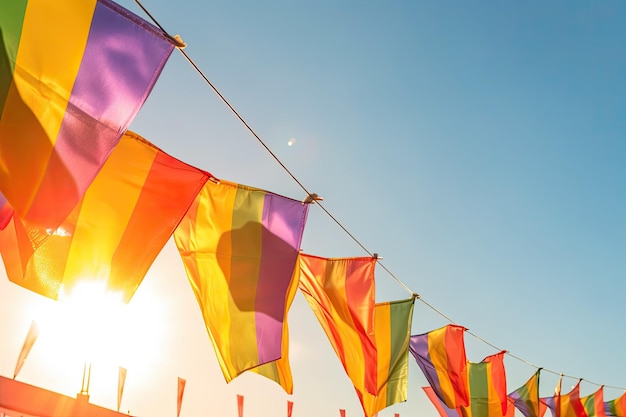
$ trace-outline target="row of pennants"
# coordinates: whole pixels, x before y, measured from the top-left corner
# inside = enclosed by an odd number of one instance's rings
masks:
[[[84,281],[101,283],[106,290],[119,293],[128,303],[166,242],[174,238],[226,382],[249,370],[277,382],[289,395],[294,391],[289,359],[287,313],[299,289],[319,321],[356,390],[366,416],[370,417],[390,405],[406,400],[409,352],[413,355],[430,383],[435,406],[444,416],[507,417],[511,402],[528,417],[541,417],[541,403],[555,410],[557,417],[598,417],[606,407],[594,395],[594,414],[574,392],[539,401],[531,383],[514,398],[507,394],[502,351],[477,364],[467,362],[462,341],[463,327],[452,325],[421,335],[410,336],[415,295],[405,300],[376,303],[374,277],[377,257],[325,258],[300,252],[311,197],[301,201],[222,179],[171,156],[128,128],[151,91],[174,48],[183,44],[110,0],[15,0],[0,4],[0,250],[9,281],[52,299],[63,298]],[[612,416],[624,417],[623,398],[609,404],[619,404]]]

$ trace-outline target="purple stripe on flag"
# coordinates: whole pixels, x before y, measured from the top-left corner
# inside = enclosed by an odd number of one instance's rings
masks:
[[[28,216],[35,219],[47,217],[51,209],[68,214],[83,194],[120,138],[143,104],[154,85],[173,49],[172,43],[145,22],[126,10],[108,1],[100,0],[96,5],[85,50],[64,118],[43,181]]]
[[[296,265],[298,252],[300,247],[308,205],[266,192],[262,217],[262,250],[255,302],[258,355],[260,365],[277,359],[281,357],[282,326],[284,319],[286,298],[290,282]]]
[[[428,333],[424,334],[411,336],[409,349],[429,383],[437,395],[441,398],[443,398],[443,394],[438,374],[429,355],[428,337]]]

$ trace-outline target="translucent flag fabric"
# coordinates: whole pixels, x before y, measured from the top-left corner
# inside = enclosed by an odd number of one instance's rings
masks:
[[[288,312],[295,297],[298,286],[298,280],[295,276],[290,283],[285,304],[285,310],[283,324],[283,333],[281,347],[281,356],[279,359],[265,363],[251,369],[251,371],[263,376],[275,382],[282,387],[287,394],[293,394],[293,380],[291,368],[289,360],[289,345]],[[297,276],[298,273],[297,266],[293,273]]]
[[[357,387],[357,392],[366,416],[370,417],[375,415],[383,409],[397,403],[406,401],[408,392],[408,351],[414,303],[414,298],[409,299],[375,304],[375,333],[377,353],[377,380],[378,388],[376,396],[369,394],[361,387]]]
[[[0,12],[0,190],[21,218],[42,228],[57,228],[77,204],[150,93],[173,49],[173,43],[151,24],[109,0],[12,0],[1,2]]]
[[[469,392],[467,370],[467,362],[464,341],[464,327],[456,325],[448,325],[424,334],[411,336],[410,345],[410,351],[436,394],[448,408],[455,409],[469,404]]]
[[[208,333],[216,353],[222,371],[227,383],[244,371],[281,358],[283,350],[285,315],[309,205],[273,193],[223,180],[207,182],[174,233],[175,241],[184,263],[188,278],[200,307]]]
[[[346,258],[325,258],[304,254],[300,254],[300,275],[299,288],[317,318],[350,379],[355,387],[375,396],[378,392],[377,379],[377,359],[374,323],[375,294],[374,273],[376,258],[370,257]]]
[[[10,281],[44,296],[55,299],[63,292],[69,293],[76,284],[87,281],[101,283],[108,291],[120,293],[123,301],[128,302],[142,281],[146,273],[208,178],[209,174],[173,158],[136,134],[127,131],[79,203],[60,227],[49,232],[50,236],[37,248],[33,248],[29,236],[32,230],[15,216],[7,227],[0,232],[0,250]]]

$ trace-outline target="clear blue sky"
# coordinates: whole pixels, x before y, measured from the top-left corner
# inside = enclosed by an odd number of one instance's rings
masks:
[[[626,4],[622,1],[485,2],[401,1],[389,2],[327,1],[204,2],[147,0],[143,3],[171,34],[180,34],[188,44],[187,53],[288,168],[310,190],[322,195],[327,209],[397,277],[436,308],[483,339],[535,365],[601,384],[626,388],[626,362],[623,358],[626,276]],[[280,387],[255,375],[245,375],[225,385],[176,249],[170,240],[129,306],[149,300],[132,331],[127,331],[117,347],[124,358],[123,345],[144,346],[144,354],[94,366],[91,401],[115,409],[118,364],[129,368],[122,408],[142,417],[176,415],[176,376],[188,379],[181,416],[236,416],[236,393],[246,395],[245,417],[284,416],[287,398],[294,401],[294,417],[333,416],[344,407],[350,416],[362,416],[357,397],[312,313],[299,294],[289,316],[295,394],[289,398]],[[305,194],[279,166],[176,50],[132,128],[167,152],[219,177],[301,199]],[[55,306],[2,279],[0,289],[0,374],[10,376],[30,320]],[[72,395],[79,390],[83,363],[74,356],[62,360],[52,354],[61,342],[53,335],[40,337],[19,379]],[[312,205],[303,242],[304,252],[327,257],[360,256],[366,253],[318,208]],[[427,383],[411,358],[408,402],[382,411],[379,416],[432,417],[436,413],[419,388]],[[447,324],[447,320],[420,302],[416,303],[412,334],[422,333]],[[377,267],[377,299],[383,301],[404,298],[409,294],[382,268]],[[509,391],[521,385],[536,369],[510,356],[505,361]],[[478,361],[495,350],[467,334],[468,359]],[[541,395],[551,394],[558,376],[543,373]],[[581,394],[588,395],[598,387],[583,381]],[[623,390],[606,388],[605,399],[616,398]],[[132,0],[119,3],[143,16]],[[576,383],[572,378],[563,381],[566,388]]]

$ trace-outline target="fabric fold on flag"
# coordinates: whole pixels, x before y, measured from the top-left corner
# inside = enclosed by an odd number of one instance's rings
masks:
[[[350,379],[355,387],[375,396],[378,390],[377,383],[377,357],[374,324],[375,290],[374,271],[377,259],[373,257],[339,258],[324,258],[300,253],[300,273],[299,288],[317,318]]]
[[[542,408],[539,399],[539,382],[541,367],[529,379],[526,383],[509,394],[508,397],[512,400],[515,407],[526,417],[542,417],[541,407],[545,413],[545,406]]]
[[[390,302],[376,303],[374,313],[375,335],[377,354],[377,378],[378,388],[376,396],[370,394],[361,387],[356,387],[359,398],[366,416],[371,417],[376,415],[379,411],[392,405],[407,400],[408,386],[408,351],[414,305],[415,297],[409,299]]]
[[[263,190],[222,180],[207,182],[174,233],[175,241],[185,267],[188,278],[200,307],[205,324],[224,377],[229,382],[244,371],[281,358],[283,351],[285,314],[298,257],[309,205]]]
[[[605,410],[605,405],[603,392],[604,388],[602,385],[598,390],[592,394],[585,397],[581,398],[581,402],[588,417],[607,417]]]
[[[37,227],[56,229],[73,210],[149,95],[174,47],[173,42],[156,27],[109,0],[13,0],[0,4],[0,191],[22,219]]]
[[[507,415],[509,403],[507,399],[506,380],[506,376],[504,364],[504,356],[507,351],[502,351],[496,354],[488,356],[479,363],[468,362],[468,374],[470,401],[468,406],[461,406],[460,410],[463,417],[502,417]]]
[[[448,408],[455,409],[469,404],[469,393],[467,369],[467,362],[464,341],[464,333],[466,329],[461,326],[451,324],[424,334],[411,336],[410,343],[410,351],[436,394]]]
[[[619,397],[615,399],[605,402],[605,412],[607,416],[612,417],[626,417],[626,392]]]
[[[209,176],[209,174],[168,155],[135,133],[127,131],[79,203],[65,221],[36,249],[32,247],[29,237],[31,227],[27,226],[15,215],[5,230],[0,231],[0,249],[9,280],[41,295],[54,299],[70,294],[77,284],[83,282],[100,283],[108,291],[119,293],[124,302],[128,302],[142,281],[149,268],[169,238]]]
[[[560,391],[560,387],[562,382],[562,375],[556,390],[555,396],[542,399],[551,411],[554,417],[588,417],[580,398],[580,386],[581,380],[579,380],[569,393],[563,395]]]

